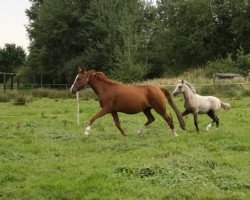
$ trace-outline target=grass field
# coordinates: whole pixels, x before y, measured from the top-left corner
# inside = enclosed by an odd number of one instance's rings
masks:
[[[156,121],[139,137],[136,133],[137,128],[147,121],[143,114],[131,115],[120,114],[122,126],[129,137],[122,138],[109,114],[97,120],[93,126],[89,137],[83,137],[83,127],[86,127],[88,120],[99,108],[98,102],[93,100],[82,101],[80,106],[81,114],[81,126],[76,125],[76,103],[74,99],[35,99],[24,106],[17,106],[10,102],[0,104],[0,199],[62,199],[66,200],[73,199],[167,199],[250,199],[250,159],[249,155],[250,147],[250,98],[237,99],[231,98],[223,98],[223,101],[231,103],[232,108],[229,112],[221,111],[219,115],[221,123],[219,129],[212,127],[208,133],[204,131],[206,126],[210,121],[206,115],[199,116],[200,133],[196,134],[191,115],[186,118],[188,131],[182,131],[179,127],[175,116],[175,124],[179,137],[173,137],[169,128],[163,120],[155,113]],[[179,98],[175,98],[179,108],[183,110],[183,101]],[[174,113],[169,106],[168,112]]]

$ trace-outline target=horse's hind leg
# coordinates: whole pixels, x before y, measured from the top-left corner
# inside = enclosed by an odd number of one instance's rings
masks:
[[[119,118],[117,112],[113,112],[111,113],[116,125],[116,126],[120,131],[123,136],[127,136],[126,135],[123,129],[121,128]]]
[[[139,128],[138,129],[137,134],[141,134],[144,129],[154,121],[155,121],[155,119],[151,112],[151,108],[148,108],[143,111],[143,112],[146,116],[148,120],[144,125]]]
[[[171,117],[168,115],[167,114],[166,112],[160,115],[163,117],[163,118],[168,124],[171,129],[173,134],[176,136],[179,136],[176,134],[176,130],[175,130],[173,122],[172,117]]]

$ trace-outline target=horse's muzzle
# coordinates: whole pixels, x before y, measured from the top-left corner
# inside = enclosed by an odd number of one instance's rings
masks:
[[[175,92],[174,91],[173,96],[177,96],[179,94]]]
[[[72,94],[76,94],[77,90],[75,90],[75,89],[71,87],[70,90],[71,95]]]

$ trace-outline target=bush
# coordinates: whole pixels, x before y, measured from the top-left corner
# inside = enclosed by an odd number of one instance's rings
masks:
[[[250,90],[249,89],[245,89],[242,94],[242,96],[249,97],[250,97]]]
[[[14,104],[17,105],[25,105],[26,103],[26,98],[23,96],[19,94],[18,97],[17,95],[14,101]]]
[[[16,91],[9,91],[3,92],[4,91],[0,92],[0,102],[9,102],[16,97],[17,94]]]
[[[39,98],[45,97],[54,99],[61,98],[65,99],[68,98],[75,98],[75,95],[70,94],[69,89],[65,90],[48,89],[46,88],[37,88],[32,90],[32,96],[37,97],[41,97]],[[79,94],[79,98],[86,100],[91,99],[96,99],[97,97],[93,90],[89,88],[87,88],[85,89],[80,91]]]
[[[79,98],[83,100],[95,99],[99,98],[97,96],[91,88],[87,88],[83,90],[79,93]]]
[[[250,54],[245,55],[244,56],[242,52],[238,52],[240,53],[238,54],[237,55],[236,65],[240,73],[245,77],[247,77],[249,75],[250,71]]]
[[[119,64],[112,72],[111,70],[111,75],[114,79],[122,81],[126,83],[128,83],[142,81],[145,76],[147,75],[149,68],[143,65],[135,64],[131,63],[127,62],[129,63],[125,63]]]
[[[216,95],[230,97],[241,97],[242,95],[247,96],[247,95],[248,94],[244,95],[245,91],[240,85],[228,84],[224,85],[204,85],[199,88],[199,94],[203,95],[207,95],[216,96]]]
[[[32,95],[35,97],[39,97],[56,98],[67,98],[71,97],[69,91],[70,90],[58,90],[54,89],[40,88],[36,88],[38,89],[33,89],[32,91]]]
[[[0,102],[8,102],[9,100],[9,98],[7,94],[5,93],[0,93]]]
[[[212,78],[214,73],[240,73],[239,69],[236,66],[236,64],[232,59],[230,55],[228,55],[227,58],[223,59],[218,59],[214,61],[209,61],[206,67],[205,66],[206,71],[206,75],[207,77]]]

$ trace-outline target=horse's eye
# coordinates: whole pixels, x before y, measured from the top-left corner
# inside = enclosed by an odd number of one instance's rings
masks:
[[[182,87],[183,86],[179,86],[180,90]]]

